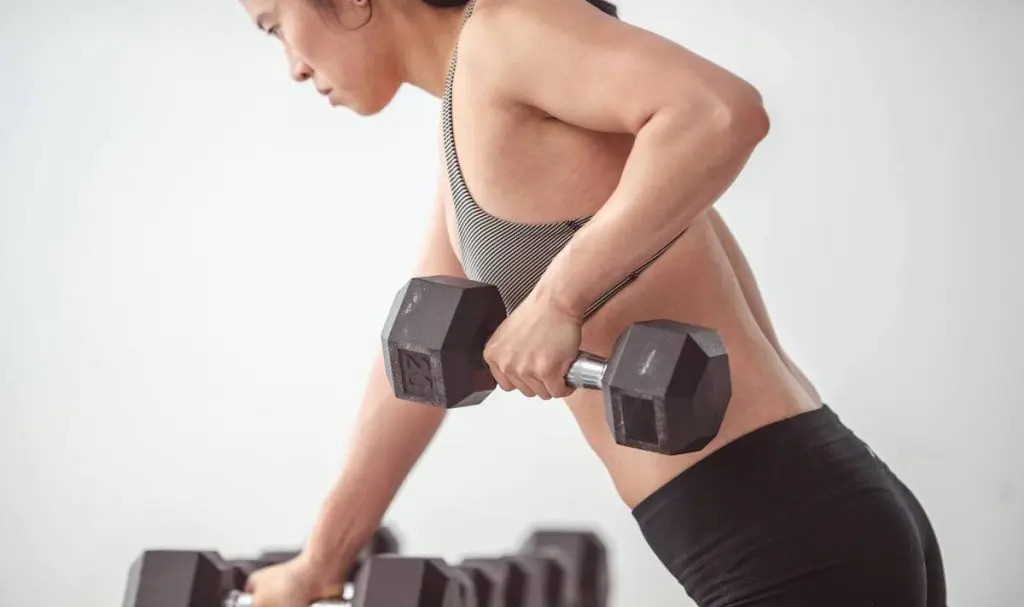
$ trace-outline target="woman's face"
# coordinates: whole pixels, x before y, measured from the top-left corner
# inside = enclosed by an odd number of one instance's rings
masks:
[[[344,106],[362,115],[374,114],[384,108],[396,94],[401,82],[394,58],[393,46],[384,19],[372,14],[370,0],[336,0],[333,14],[315,6],[312,0],[240,0],[247,13],[260,29],[278,40],[283,48],[291,77],[299,82],[311,81],[317,91],[326,97],[333,106]]]

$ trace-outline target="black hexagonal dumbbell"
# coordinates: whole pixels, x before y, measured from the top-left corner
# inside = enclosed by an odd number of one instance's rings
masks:
[[[458,566],[461,570],[473,572],[486,580],[486,594],[481,594],[483,607],[570,607],[566,600],[571,593],[566,587],[570,580],[568,563],[561,553],[552,552],[518,553],[508,555],[474,556],[464,559]]]
[[[536,567],[528,567],[524,562],[499,556],[478,555],[465,558],[458,565],[458,569],[466,573],[473,583],[476,589],[480,607],[545,607],[545,602],[543,581],[537,579],[537,574],[542,572]]]
[[[388,554],[371,557],[364,565],[355,581],[355,594],[351,607],[480,607],[475,589],[465,576],[461,575],[443,559],[438,557],[419,557]]]
[[[251,597],[243,592],[248,576],[258,569],[289,560],[297,553],[281,551],[265,551],[256,559],[227,560],[216,551],[160,550],[148,550],[138,557],[131,566],[123,607],[244,607],[251,602]],[[356,573],[362,578],[368,562],[384,553],[397,552],[399,546],[396,538],[387,528],[381,527],[355,559],[348,576],[340,576],[345,594],[358,596],[359,590],[352,574]],[[314,604],[321,607],[353,604],[341,595],[337,600],[322,601]],[[385,577],[364,578],[363,584],[385,585],[396,582],[389,579]],[[395,603],[396,607],[418,607],[429,604],[415,602],[412,597],[406,602]],[[437,603],[435,607],[447,607],[442,603]]]
[[[515,591],[508,589],[510,585],[508,581],[490,568],[474,566],[465,561],[453,567],[466,589],[466,594],[472,595],[477,607],[513,607],[519,603],[509,600],[505,596]]]
[[[208,551],[167,551],[146,551],[133,565],[124,607],[251,607],[253,597],[236,586],[224,572],[230,566],[216,553]],[[480,607],[474,590],[441,559],[398,555],[378,555],[367,561],[354,583],[354,596],[349,600],[341,597],[313,602],[312,607]]]
[[[618,444],[665,454],[679,454],[702,450],[717,434],[732,394],[728,356],[720,336],[712,329],[662,319],[634,323],[618,337],[609,360],[581,352],[567,373],[566,382],[575,387],[602,391],[608,423]],[[382,333],[387,374],[395,395],[401,399],[450,408],[480,404],[497,386],[483,358],[483,350],[489,338],[507,316],[499,290],[492,285],[457,277],[438,276],[413,278],[397,293]]]
[[[577,529],[540,528],[533,531],[522,544],[520,553],[532,555],[542,555],[552,553],[561,555],[566,571],[565,595],[562,600],[567,607],[607,607],[610,583],[609,578],[606,547],[600,537],[592,531]]]

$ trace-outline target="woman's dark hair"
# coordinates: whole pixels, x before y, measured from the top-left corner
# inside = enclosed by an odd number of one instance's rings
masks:
[[[609,15],[617,17],[617,7],[612,3],[605,0],[586,0],[591,4],[600,9]],[[469,0],[422,0],[429,5],[439,7],[454,7],[466,5]],[[316,0],[319,2],[324,0]]]
[[[468,3],[469,0],[421,0],[428,5],[445,8],[462,6]],[[606,0],[586,0],[591,4],[608,14],[617,17],[617,9],[616,5]],[[318,8],[327,11],[332,11],[335,9],[334,0],[312,0],[312,3]]]
[[[614,4],[605,0],[588,0],[588,2],[611,16],[617,18],[618,16],[617,6]]]
[[[335,4],[335,0],[311,0],[312,4],[324,14],[337,18],[337,8]],[[440,8],[452,8],[466,5],[470,0],[421,0],[426,4]],[[618,14],[616,5],[606,0],[586,0],[591,4],[605,13],[617,18]]]

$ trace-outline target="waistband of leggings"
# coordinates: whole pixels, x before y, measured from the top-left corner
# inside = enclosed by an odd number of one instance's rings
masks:
[[[708,495],[709,489],[714,488],[716,494],[732,491],[743,492],[743,487],[723,487],[723,484],[735,483],[739,478],[758,483],[768,479],[751,478],[744,472],[755,462],[761,469],[773,459],[781,463],[798,458],[806,458],[808,443],[821,444],[840,439],[854,438],[852,432],[844,426],[835,412],[828,405],[824,404],[817,409],[772,423],[739,437],[721,447],[679,474],[631,509],[633,515],[642,525],[667,503],[675,501],[679,495],[694,496],[696,502],[713,509],[714,505],[699,498]]]

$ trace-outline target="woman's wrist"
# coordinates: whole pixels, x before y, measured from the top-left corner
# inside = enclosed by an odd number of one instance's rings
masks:
[[[344,582],[352,562],[356,557],[366,537],[359,528],[354,525],[352,516],[332,516],[329,510],[325,510],[322,520],[317,525],[307,541],[300,555],[303,566],[315,583],[322,585],[336,585]]]
[[[544,308],[563,316],[571,319],[581,324],[587,307],[580,295],[573,291],[571,285],[564,282],[558,282],[559,278],[555,274],[554,270],[550,270],[541,279],[530,294],[529,299],[541,304]]]
[[[346,559],[339,552],[331,553],[309,543],[296,559],[306,584],[316,592],[323,592],[327,590],[331,594],[339,591],[345,582],[347,567],[344,563]]]
[[[303,550],[290,564],[293,568],[294,577],[307,601],[312,602],[320,599],[341,596],[344,590],[344,579],[337,575],[327,575],[328,567],[324,562],[316,560],[312,553]]]

